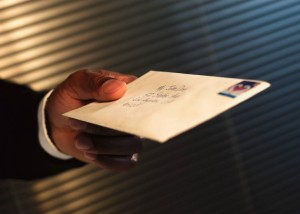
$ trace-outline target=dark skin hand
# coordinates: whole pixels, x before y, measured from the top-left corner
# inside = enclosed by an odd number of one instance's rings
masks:
[[[132,158],[133,154],[141,152],[142,147],[142,143],[140,138],[113,130],[72,119],[66,117],[61,114],[82,106],[94,101],[103,102],[112,101],[120,98],[126,93],[126,85],[137,78],[131,75],[126,75],[115,72],[103,70],[98,70],[84,70],[78,71],[72,74],[53,91],[46,104],[46,108],[50,137],[58,149],[62,152],[86,163],[93,163],[101,168],[119,171],[126,171],[132,169],[137,163],[136,159]],[[112,115],[112,121],[114,116]]]

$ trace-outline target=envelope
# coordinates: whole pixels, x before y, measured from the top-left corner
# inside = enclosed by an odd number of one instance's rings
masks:
[[[84,121],[153,140],[158,142],[163,143],[176,136],[213,118],[264,90],[271,85],[267,82],[256,80],[250,80],[189,74],[176,73],[160,71],[150,71],[128,85],[126,94],[120,99],[116,101],[102,103],[94,102],[75,110],[65,113],[65,116]]]

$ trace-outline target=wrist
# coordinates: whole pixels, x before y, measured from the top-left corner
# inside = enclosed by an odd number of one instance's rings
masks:
[[[50,91],[43,99],[39,105],[38,116],[39,130],[38,135],[40,144],[44,151],[48,153],[48,154],[57,158],[66,160],[72,158],[72,157],[61,152],[53,142],[54,141],[50,138],[49,133],[51,133],[52,135],[53,130],[51,130],[49,123],[49,117],[47,120],[46,112],[45,108],[48,97],[51,95],[52,91]]]

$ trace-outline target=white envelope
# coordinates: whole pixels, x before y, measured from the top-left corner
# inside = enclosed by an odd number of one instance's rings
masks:
[[[112,102],[100,103],[95,102],[64,114],[66,116],[113,129],[150,139],[162,143],[192,128],[197,126],[231,108],[255,95],[269,87],[269,83],[261,81],[198,75],[176,73],[157,71],[150,71],[144,75],[128,85],[128,89],[125,95],[121,99]]]

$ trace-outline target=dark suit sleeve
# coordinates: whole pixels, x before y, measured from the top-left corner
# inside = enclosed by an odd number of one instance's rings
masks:
[[[18,85],[8,82],[0,80],[0,97],[1,101],[0,108],[0,119],[1,117],[0,128],[0,178],[31,179],[41,178],[59,173],[72,168],[82,166],[84,164],[74,159],[70,160],[61,160],[48,155],[40,146],[38,139],[38,134],[37,111],[39,103],[44,94],[35,92],[24,86]]]

